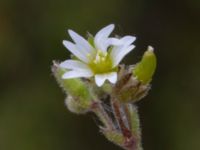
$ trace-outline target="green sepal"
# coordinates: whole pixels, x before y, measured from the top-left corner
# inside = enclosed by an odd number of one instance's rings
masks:
[[[123,144],[125,140],[123,135],[121,135],[123,134],[119,132],[114,130],[115,131],[110,130],[112,131],[107,130],[109,131],[106,130],[103,130],[103,133],[107,139],[115,144],[120,146],[123,145]]]
[[[131,105],[133,104],[128,104],[128,108],[130,116],[131,130],[132,134],[134,135],[138,135],[139,134],[140,136],[140,125],[138,111],[136,107],[137,106]]]
[[[52,68],[53,73],[58,83],[63,89],[66,94],[72,96],[75,101],[76,99],[76,101],[79,106],[77,107],[82,107],[82,109],[89,109],[91,107],[92,103],[92,97],[90,93],[89,89],[85,83],[79,78],[67,79],[62,79],[63,74],[67,71],[67,70],[60,67],[58,66],[60,65],[54,62],[54,64]]]
[[[137,64],[136,65],[133,70],[133,73],[136,78],[141,82],[144,84],[148,84],[150,82],[155,71],[157,62],[156,57],[154,53],[153,49],[150,45],[147,50],[144,54],[141,61]]]
[[[69,94],[65,100],[65,103],[69,111],[70,111],[77,114],[84,114],[90,110],[88,109],[87,109],[84,107],[83,107],[82,103],[78,102],[80,101],[75,99],[71,96]]]
[[[129,120],[130,118],[131,132],[132,134],[135,138],[137,144],[136,146],[137,148],[135,149],[139,150],[142,150],[141,139],[141,134],[140,123],[138,111],[136,106],[132,104],[128,104],[128,109],[130,117]]]
[[[95,47],[94,40],[93,34],[92,36],[89,32],[88,34],[88,42],[94,47]]]

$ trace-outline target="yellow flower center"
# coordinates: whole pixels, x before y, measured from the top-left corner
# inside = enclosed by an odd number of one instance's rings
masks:
[[[110,72],[116,69],[112,67],[113,65],[111,57],[110,59],[110,54],[108,52],[104,53],[102,51],[98,50],[96,54],[95,58],[91,58],[91,63],[90,61],[89,66],[94,73],[95,74],[100,74]],[[89,55],[88,57],[90,57]]]

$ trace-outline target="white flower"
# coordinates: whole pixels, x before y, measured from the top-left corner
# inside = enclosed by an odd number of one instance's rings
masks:
[[[67,60],[61,63],[60,67],[71,70],[65,73],[62,77],[64,79],[76,78],[83,77],[87,78],[95,76],[94,77],[97,86],[102,86],[107,79],[112,83],[115,84],[117,80],[117,67],[120,62],[125,55],[129,53],[135,46],[131,44],[137,39],[133,36],[125,36],[119,39],[118,38],[108,37],[114,29],[114,23],[105,27],[98,32],[91,43],[78,34],[71,30],[68,30],[68,32],[72,39],[73,39],[74,43],[64,40],[63,42],[64,46],[78,59],[73,59]]]

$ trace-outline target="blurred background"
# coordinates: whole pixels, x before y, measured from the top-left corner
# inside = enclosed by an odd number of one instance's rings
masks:
[[[119,150],[121,149],[106,140],[99,132],[93,116],[87,115],[79,116],[71,113],[65,108],[64,103],[65,95],[59,87],[51,73],[52,60],[64,60],[69,58],[69,53],[62,44],[63,39],[70,39],[65,30],[70,28],[83,35],[88,31],[93,34],[101,28],[111,23],[115,23],[116,27],[115,34],[124,35],[129,34],[137,36],[136,49],[124,59],[124,63],[129,64],[135,63],[139,61],[147,46],[151,45],[155,47],[155,52],[158,58],[158,67],[152,83],[152,89],[147,97],[138,103],[142,127],[143,145],[145,150],[200,150],[200,75],[200,1],[198,0],[168,0],[164,1],[154,0],[54,0],[0,0],[0,116],[0,150],[103,150]]]

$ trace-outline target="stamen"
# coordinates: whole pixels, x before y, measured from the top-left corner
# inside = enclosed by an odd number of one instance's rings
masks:
[[[109,53],[101,51],[102,50],[98,50],[97,49],[96,54],[94,58],[91,58],[91,61],[90,66],[93,71],[93,72],[98,73],[103,73],[108,72],[112,70],[112,61],[109,56]]]

